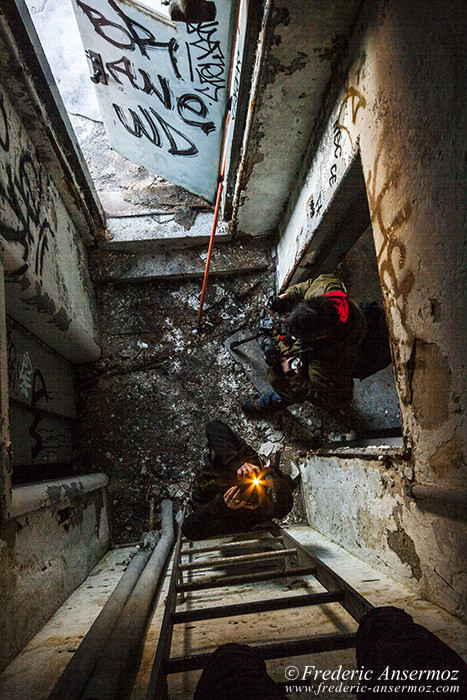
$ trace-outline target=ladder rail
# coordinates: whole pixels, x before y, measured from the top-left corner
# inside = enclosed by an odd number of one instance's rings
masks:
[[[373,609],[374,606],[348,583],[317,557],[307,550],[294,538],[285,530],[275,523],[270,523],[270,529],[271,533],[282,537],[284,542],[284,547],[296,548],[298,561],[301,566],[315,566],[316,570],[315,577],[322,586],[328,590],[335,590],[339,589],[344,591],[345,595],[344,600],[340,603],[348,613],[358,622],[367,611]]]
[[[217,619],[223,617],[230,617],[247,614],[280,610],[297,608],[312,605],[320,605],[333,602],[340,602],[344,596],[344,591],[336,591],[284,597],[274,599],[255,601],[244,603],[196,609],[186,611],[174,612],[172,616],[172,620],[174,624],[197,622],[202,620]]]

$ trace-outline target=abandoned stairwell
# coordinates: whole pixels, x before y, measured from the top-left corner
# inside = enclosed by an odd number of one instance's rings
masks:
[[[106,657],[110,667],[97,661],[99,682],[71,675],[59,693],[55,690],[51,697],[108,699],[123,696],[136,700],[164,698],[166,673],[170,700],[190,700],[206,658],[219,644],[235,641],[257,646],[267,660],[268,673],[277,681],[291,685],[290,697],[309,697],[311,687],[317,690],[322,672],[327,669],[355,669],[354,638],[358,620],[364,611],[374,606],[392,604],[405,609],[416,621],[429,627],[455,649],[461,649],[463,636],[461,623],[379,572],[353,557],[309,527],[300,526],[285,530],[274,526],[246,534],[192,544],[178,540],[172,560],[148,613],[137,645],[131,650],[125,649],[128,622],[113,620],[119,631],[121,648],[127,652],[119,659],[112,654],[110,642],[100,639],[101,657]],[[0,680],[0,697],[36,700],[48,697],[68,663],[83,639],[131,560],[135,563],[143,554],[133,547],[111,550],[95,568],[87,579],[3,673]],[[325,697],[351,699],[352,693],[330,692]]]

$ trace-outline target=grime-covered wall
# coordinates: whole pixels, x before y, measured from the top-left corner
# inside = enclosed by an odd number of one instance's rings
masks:
[[[71,430],[74,417],[73,364],[95,361],[100,355],[97,319],[85,245],[102,234],[103,216],[79,149],[23,2],[1,3],[0,18],[0,279],[0,606],[0,668],[11,660],[82,581],[110,545],[105,487],[108,479],[98,474],[56,479],[79,470],[73,462]]]
[[[463,232],[462,180],[465,166],[462,147],[465,70],[463,43],[463,2],[365,2],[350,46],[349,70],[338,101],[328,110],[322,131],[310,147],[311,166],[305,174],[289,209],[277,249],[277,286],[284,289],[332,208],[335,195],[357,157],[361,160],[392,347],[405,445],[405,459],[384,459],[379,465],[357,457],[354,461],[311,456],[303,470],[309,521],[355,553],[391,569],[395,577],[409,578],[422,594],[460,615],[463,575],[460,556],[462,524],[460,508],[433,502],[423,505],[408,498],[405,491],[411,481],[460,490],[465,482],[463,457],[463,385],[465,297],[462,282]],[[355,493],[367,494],[357,506]],[[327,492],[335,494],[333,500],[326,499]]]
[[[82,495],[71,496],[53,505],[20,515],[0,525],[0,603],[2,612],[0,626],[0,669],[4,668],[45,623],[68,597],[83,581],[92,568],[108,549],[109,533],[107,506],[104,492],[101,488]],[[74,482],[79,486],[79,478]]]
[[[0,85],[0,235],[5,273],[5,294],[8,314],[68,359],[75,362],[91,361],[97,359],[100,353],[97,341],[97,326],[86,258],[82,241],[47,169],[46,163],[37,151],[4,86]]]

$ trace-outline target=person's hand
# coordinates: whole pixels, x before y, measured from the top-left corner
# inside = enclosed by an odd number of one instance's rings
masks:
[[[297,369],[292,368],[292,363],[296,358],[292,357],[288,358],[282,362],[281,366],[283,371],[286,376],[293,376],[294,374],[298,374],[298,373]]]
[[[224,501],[228,508],[233,509],[237,509],[245,506],[246,504],[242,499],[240,494],[240,490],[238,486],[233,486],[224,493]]]
[[[260,470],[259,466],[253,465],[249,463],[244,463],[237,471],[237,476],[245,478],[255,478],[259,474]]]
[[[279,313],[283,313],[287,311],[290,307],[291,303],[286,294],[284,293],[279,295],[274,295],[267,301],[266,306],[272,311]]]

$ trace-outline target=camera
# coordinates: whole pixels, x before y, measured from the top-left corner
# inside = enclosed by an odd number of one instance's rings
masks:
[[[248,477],[239,477],[238,482],[239,487],[240,491],[240,495],[241,499],[245,501],[249,506],[258,506],[260,502],[260,496],[259,491],[262,487],[258,485],[253,485],[253,480]]]
[[[264,355],[265,361],[268,366],[273,367],[281,364],[281,353],[279,348],[275,341],[272,337],[266,337],[262,342],[262,348]]]

